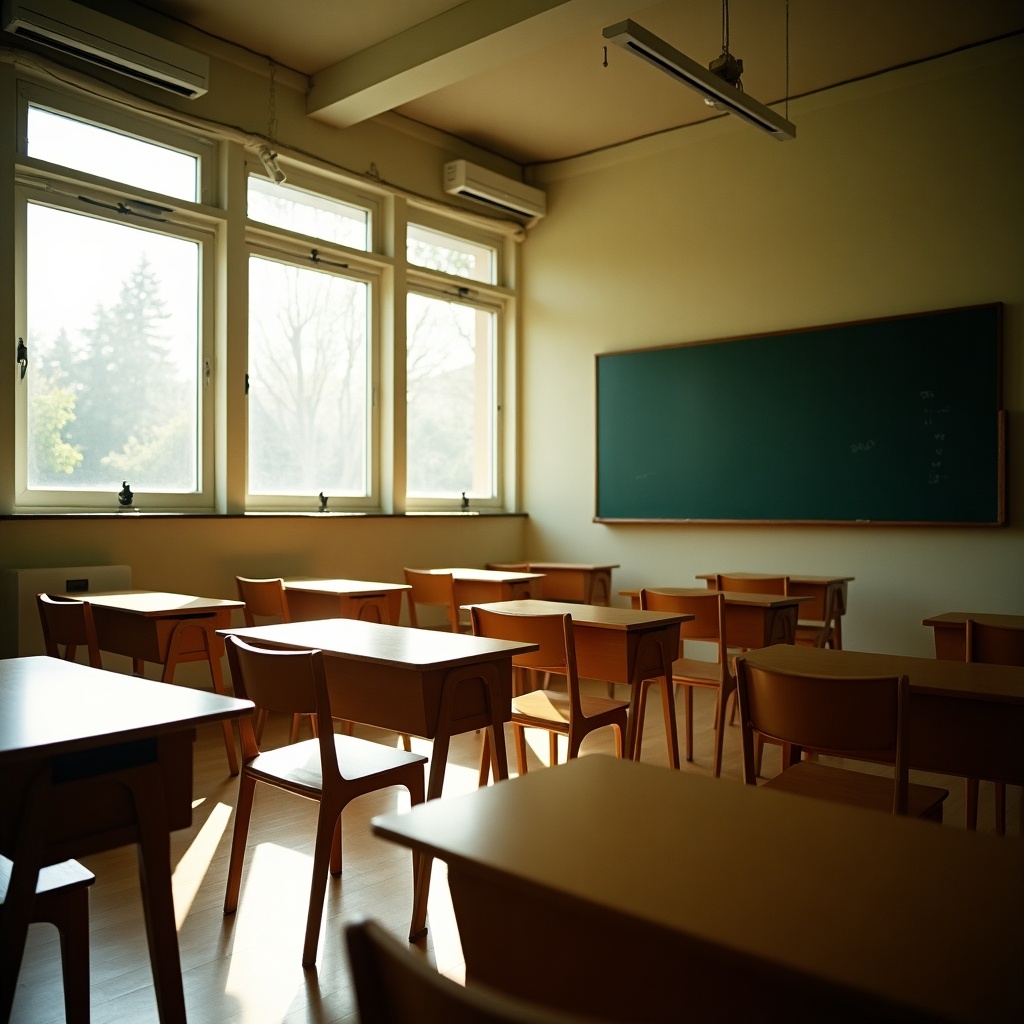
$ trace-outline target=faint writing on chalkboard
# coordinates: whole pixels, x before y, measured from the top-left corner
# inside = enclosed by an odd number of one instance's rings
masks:
[[[861,452],[866,452],[876,447],[876,442],[873,438],[868,440],[853,442],[850,446],[851,453],[854,454]]]
[[[937,487],[945,478],[943,457],[947,435],[945,425],[951,412],[950,406],[941,404],[936,392],[929,390],[922,390],[919,394],[922,403],[923,421],[930,443],[928,470],[926,479],[929,485]]]

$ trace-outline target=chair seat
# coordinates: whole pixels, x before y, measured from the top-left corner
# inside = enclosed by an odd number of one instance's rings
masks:
[[[687,658],[682,658],[675,661],[672,667],[673,681],[682,684],[700,685],[714,687],[720,686],[723,680],[722,664],[716,662]]]
[[[513,717],[521,724],[528,726],[535,722],[538,727],[568,731],[571,709],[569,698],[565,692],[540,689],[513,698],[512,704]],[[604,716],[616,716],[629,707],[627,702],[602,697],[580,694],[580,704],[584,718],[590,720]]]
[[[319,740],[311,739],[262,752],[246,765],[246,771],[259,779],[271,781],[276,785],[286,784],[293,791],[319,794],[322,790]],[[413,763],[426,763],[426,757],[355,737],[335,734],[334,739],[339,764],[343,766],[343,776],[351,782],[401,769]]]
[[[893,779],[888,776],[873,775],[814,762],[801,761],[765,783],[764,787],[804,796],[823,799],[891,814],[893,807]],[[908,792],[908,816],[941,822],[943,801],[949,795],[946,789],[911,783]]]

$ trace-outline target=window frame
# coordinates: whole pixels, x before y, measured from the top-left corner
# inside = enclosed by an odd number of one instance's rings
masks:
[[[507,468],[505,464],[505,409],[507,404],[506,385],[506,347],[509,334],[510,300],[504,289],[410,265],[407,270],[407,285],[403,299],[407,304],[409,295],[415,294],[479,309],[494,314],[494,332],[491,357],[491,418],[493,423],[490,458],[493,494],[488,497],[470,496],[470,509],[493,511],[503,510],[505,506]],[[462,511],[462,497],[432,496],[412,496],[406,487],[406,501],[407,511]],[[407,387],[402,399],[407,402],[409,392]],[[404,438],[402,443],[407,449],[408,439]],[[407,352],[408,340],[402,350]],[[452,234],[451,227],[445,233]]]
[[[215,318],[214,301],[216,286],[214,251],[217,243],[217,231],[210,225],[167,212],[164,226],[148,221],[131,222],[131,226],[156,234],[187,239],[199,245],[197,388],[197,490],[191,493],[138,491],[139,507],[154,511],[212,511],[216,502],[214,427]],[[111,203],[126,197],[117,189],[75,188],[76,196],[62,190],[63,184],[39,179],[37,174],[19,175],[14,189],[15,207],[15,283],[17,300],[16,321],[17,337],[27,339],[30,354],[33,342],[28,332],[27,285],[28,207],[37,205],[124,226],[124,215],[89,202]],[[120,511],[114,492],[94,490],[28,488],[27,443],[28,417],[27,380],[16,375],[15,412],[15,507],[17,511]]]
[[[17,160],[24,166],[48,170],[52,173],[121,193],[126,190],[141,191],[150,196],[163,196],[163,205],[172,204],[176,209],[185,206],[213,206],[216,200],[217,153],[215,143],[198,135],[186,133],[129,113],[116,106],[53,91],[35,83],[22,81],[18,85],[17,130]],[[55,114],[195,157],[199,160],[198,197],[191,201],[167,196],[133,184],[96,176],[67,165],[50,163],[28,154],[28,112],[31,105]]]
[[[363,251],[277,228],[263,222],[247,221],[245,245],[246,293],[248,297],[248,260],[253,256],[305,269],[314,269],[367,284],[369,289],[367,307],[367,378],[366,382],[367,474],[367,494],[334,496],[334,504],[329,511],[379,511],[381,503],[381,437],[380,408],[382,268]],[[302,496],[265,494],[251,491],[249,481],[249,406],[247,393],[245,411],[245,507],[247,511],[266,512],[290,512],[318,510],[319,503],[316,495],[309,495],[306,505]],[[247,379],[249,363],[248,343],[249,333],[247,300],[245,310],[245,363]],[[316,262],[310,257],[314,248],[317,255]]]

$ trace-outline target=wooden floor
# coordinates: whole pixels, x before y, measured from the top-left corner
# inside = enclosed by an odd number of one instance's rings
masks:
[[[406,937],[411,911],[411,854],[370,834],[369,821],[374,815],[408,804],[404,789],[361,797],[344,812],[344,875],[330,880],[317,970],[302,970],[300,956],[307,903],[315,804],[263,787],[256,800],[239,908],[231,917],[222,913],[231,820],[238,782],[228,776],[220,727],[203,727],[197,739],[193,825],[172,836],[173,879],[188,1020],[193,1024],[357,1021],[342,931],[343,922],[363,914],[379,919],[395,936]],[[83,860],[97,876],[91,892],[92,1020],[98,1024],[129,1021],[138,1024],[158,1021],[141,909],[135,849],[125,848]],[[59,946],[53,927],[32,925],[12,1017],[14,1024],[64,1021]],[[444,973],[461,981],[464,967],[442,863],[436,863],[433,875],[426,940],[415,947]],[[475,789],[480,736],[470,735],[455,739],[445,782],[445,795]],[[711,775],[713,691],[695,690],[695,761],[682,770]],[[667,764],[660,701],[653,693],[644,740],[644,761]],[[945,786],[950,791],[943,827],[963,827],[963,780],[912,772],[914,780]],[[739,727],[731,727],[726,737],[722,785],[741,784]],[[1011,786],[1008,795],[1009,833],[1019,838],[1021,791]],[[611,730],[604,730],[585,741],[582,754],[614,751]],[[983,784],[980,829],[993,829],[991,786]],[[530,734],[539,756],[530,766],[540,768],[547,755],[547,734]],[[273,720],[268,728],[268,744],[285,741],[286,723]],[[768,746],[763,769],[768,776],[779,770],[779,751]],[[364,730],[359,734],[392,743],[387,733]],[[414,748],[429,754],[429,743],[414,740]],[[557,829],[557,821],[537,825]]]

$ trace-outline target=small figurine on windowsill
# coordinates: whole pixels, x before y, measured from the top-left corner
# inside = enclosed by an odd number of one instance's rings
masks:
[[[323,490],[319,494],[319,511],[322,513],[327,511],[327,507],[329,499],[330,498],[324,495]]]
[[[124,509],[130,509],[133,503],[134,497],[133,493],[127,481],[123,481],[122,489],[118,492],[117,499],[120,506]]]
[[[469,510],[469,500],[464,490],[461,494],[461,511],[466,512]]]

